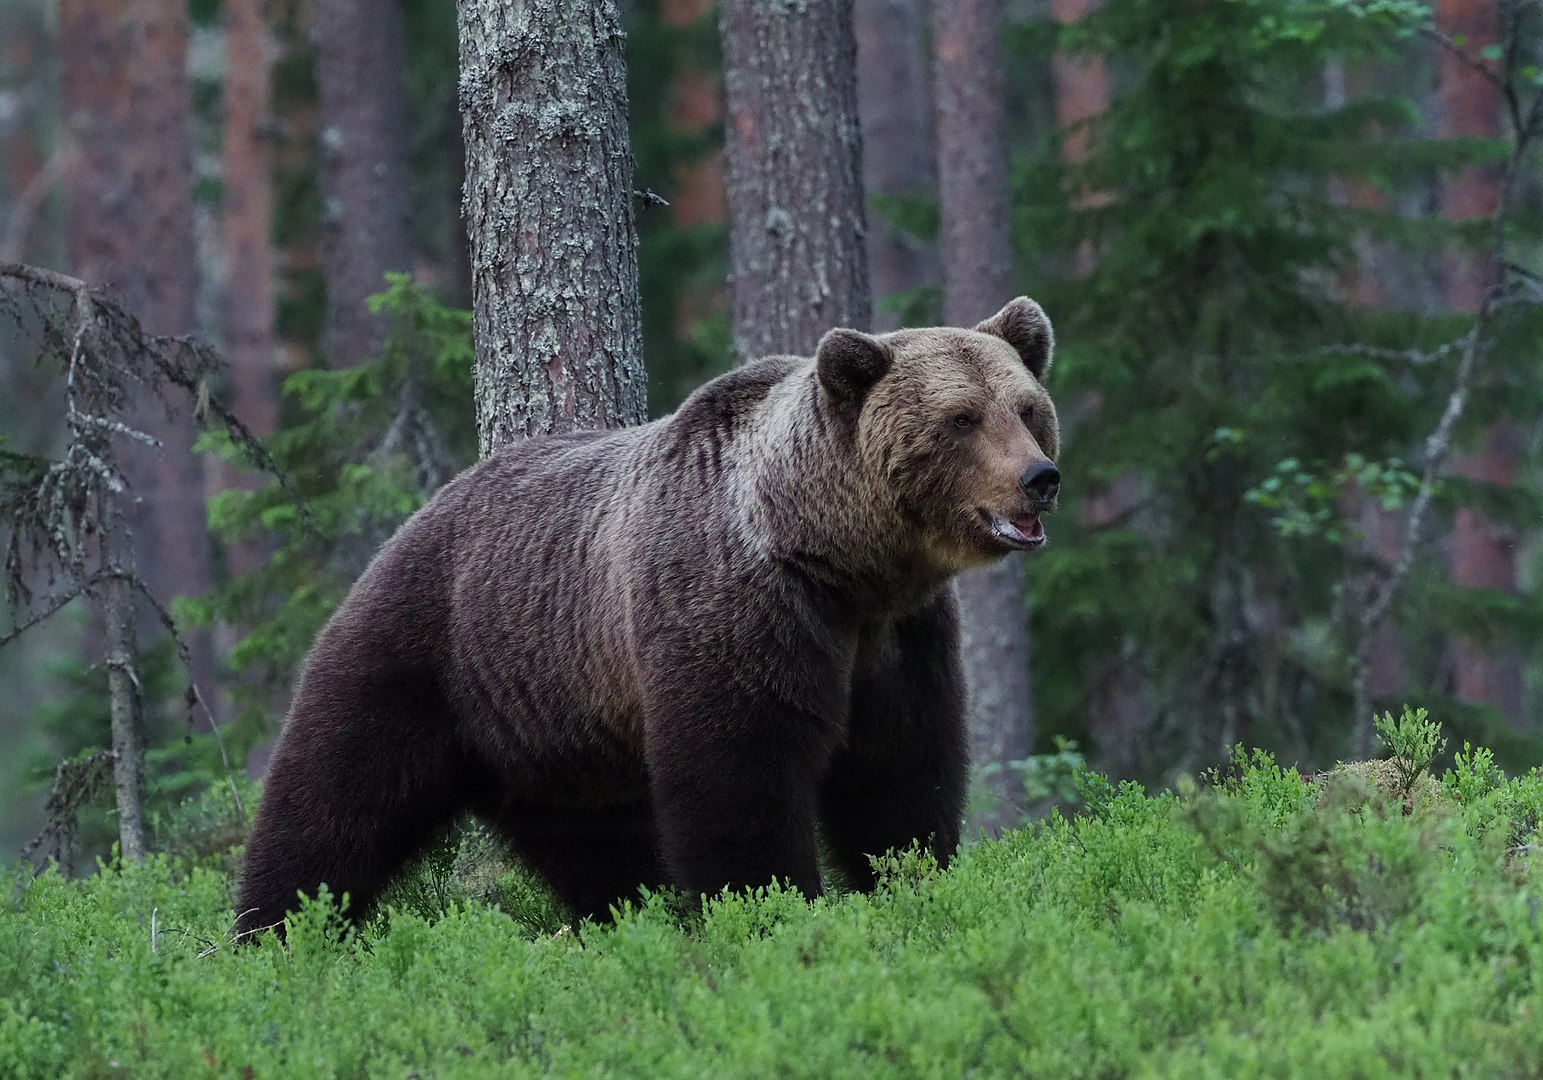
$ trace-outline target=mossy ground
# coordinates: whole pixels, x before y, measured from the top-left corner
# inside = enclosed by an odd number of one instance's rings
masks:
[[[1543,780],[1502,778],[1479,752],[1460,759],[1433,799],[1335,798],[1320,807],[1318,786],[1258,754],[1177,794],[1152,795],[1085,775],[1085,810],[969,847],[946,873],[914,854],[884,860],[884,885],[875,895],[830,897],[813,904],[781,892],[719,899],[687,918],[656,897],[609,928],[553,929],[553,911],[509,874],[491,887],[483,866],[475,900],[431,884],[357,936],[343,935],[329,906],[316,904],[294,923],[288,951],[270,941],[234,952],[226,945],[230,878],[217,865],[159,858],[74,881],[17,868],[0,911],[0,1077],[495,1077],[528,1075],[677,1077],[1244,1076],[1378,1077],[1535,1075],[1543,1060],[1543,896],[1531,863]]]

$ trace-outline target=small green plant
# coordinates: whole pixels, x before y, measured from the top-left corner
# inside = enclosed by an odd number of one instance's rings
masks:
[[[1352,490],[1372,499],[1386,512],[1400,510],[1418,489],[1419,477],[1401,459],[1373,460],[1354,452],[1346,454],[1339,466],[1309,468],[1296,458],[1281,459],[1267,478],[1245,493],[1244,500],[1271,513],[1271,525],[1283,539],[1314,537],[1336,544],[1360,538],[1359,532],[1344,521],[1341,508],[1344,495]]]
[[[1446,739],[1441,736],[1439,724],[1429,719],[1428,711],[1423,708],[1412,709],[1405,704],[1401,715],[1396,722],[1388,712],[1374,719],[1374,725],[1379,737],[1391,752],[1403,794],[1407,799],[1421,775],[1446,745]]]
[[[1075,803],[1078,799],[1077,777],[1079,772],[1086,769],[1087,763],[1076,742],[1058,734],[1054,739],[1055,751],[1048,754],[1038,754],[1019,760],[1008,762],[1007,767],[1017,773],[1023,785],[1025,803],[1031,807],[1046,803],[1063,805]]]
[[[476,434],[473,413],[471,313],[445,306],[405,275],[391,274],[385,291],[369,299],[370,310],[387,318],[391,328],[380,360],[345,370],[306,369],[285,379],[283,423],[265,442],[293,485],[271,482],[258,489],[233,488],[210,500],[210,527],[230,544],[255,544],[266,553],[255,568],[179,609],[186,619],[208,625],[218,618],[243,630],[243,637],[230,651],[227,662],[244,677],[234,692],[244,703],[240,737],[252,741],[270,725],[274,689],[286,687],[315,636],[378,547],[439,486],[476,458]],[[227,438],[206,435],[201,447],[231,461],[238,458]]]
[[[269,936],[229,949],[230,877],[212,861],[155,856],[71,882],[54,869],[0,871],[0,1077],[447,1075],[476,1079],[514,1075],[700,1077],[733,1060],[742,1076],[1301,1076],[1429,1075],[1433,1061],[1475,1076],[1534,1076],[1538,1057],[1536,954],[1543,879],[1529,871],[1543,799],[1543,776],[1502,777],[1482,751],[1464,748],[1446,782],[1482,795],[1406,815],[1385,804],[1314,805],[1312,785],[1262,751],[1243,752],[1182,798],[1080,773],[1099,813],[1049,817],[961,851],[944,873],[922,849],[890,853],[876,861],[881,886],[865,895],[828,893],[813,903],[786,886],[723,894],[686,910],[667,892],[627,905],[614,925],[571,925],[527,874],[465,831],[451,882],[441,852],[435,908],[351,926],[325,890],[290,917],[288,947]],[[1410,710],[1420,751],[1438,742]]]
[[[456,828],[448,831],[393,881],[381,898],[378,909],[381,917],[388,919],[391,909],[404,911],[431,923],[443,917],[457,901],[465,898],[455,874],[463,843],[462,830]]]
[[[1443,783],[1449,793],[1460,802],[1471,804],[1501,788],[1505,782],[1504,775],[1495,761],[1492,751],[1484,747],[1475,748],[1465,740],[1462,750],[1455,753],[1453,767],[1443,775]]]

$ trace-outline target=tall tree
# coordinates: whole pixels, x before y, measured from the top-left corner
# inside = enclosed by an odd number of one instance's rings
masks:
[[[622,26],[617,0],[536,0],[516,6],[499,0],[460,0],[461,92],[467,159],[464,212],[471,245],[477,378],[477,420],[482,454],[525,435],[637,423],[645,417],[645,389]]]
[[[408,166],[408,100],[405,87],[406,47],[400,0],[316,0],[313,27],[319,112],[324,234],[323,261],[327,301],[326,350],[333,367],[353,366],[378,357],[385,333],[384,322],[368,313],[365,298],[384,290],[386,273],[411,271],[413,257]]]
[[[37,5],[17,2],[0,11],[0,159],[4,164],[0,171],[0,261],[19,261],[29,254],[30,238],[50,191],[58,185],[65,156],[57,150],[50,156],[45,155],[39,120],[50,89],[43,17]]]
[[[670,197],[672,221],[681,228],[724,221],[725,211],[722,152],[711,152],[694,159],[677,163],[674,172],[674,187]],[[670,94],[669,112],[672,129],[682,137],[703,136],[722,120],[721,88],[717,73],[681,57]],[[712,7],[712,0],[660,0],[659,16],[665,26],[684,33],[707,17]]]
[[[873,295],[880,303],[874,318],[875,330],[892,330],[900,323],[896,315],[883,307],[882,300],[932,285],[938,271],[935,245],[884,220],[886,205],[935,197],[935,187],[924,44],[924,19],[919,0],[855,0],[854,14],[858,75],[858,103],[863,143],[863,172],[870,222],[867,234],[868,268]]]
[[[1143,750],[1151,720],[1140,675],[1130,659],[1128,641],[1118,638],[1105,642],[1097,677],[1088,697],[1087,725],[1102,767],[1117,775],[1132,773]],[[1060,157],[1073,179],[1072,203],[1081,210],[1101,204],[1108,196],[1084,186],[1078,175],[1092,153],[1096,120],[1108,110],[1110,91],[1108,76],[1102,55],[1074,51],[1057,48],[1050,62],[1057,129],[1061,132]],[[1129,512],[1141,496],[1139,479],[1129,471],[1094,489],[1081,504],[1080,526],[1093,530],[1105,529]],[[1063,29],[1074,25],[1097,9],[1097,0],[1051,0],[1051,16]],[[1091,271],[1096,257],[1092,240],[1083,239],[1070,253],[1068,271],[1075,278]],[[1084,424],[1096,423],[1101,398],[1095,393],[1086,397]]]
[[[61,49],[65,66],[65,107],[71,145],[68,175],[70,260],[77,276],[116,293],[151,334],[176,335],[193,330],[196,286],[193,225],[186,6],[178,0],[62,0],[59,12]],[[207,591],[211,578],[202,460],[191,452],[197,428],[189,416],[169,417],[161,403],[145,401],[131,422],[161,443],[159,450],[136,443],[125,449],[122,463],[139,500],[127,512],[135,566],[153,593],[163,600]],[[132,601],[125,584],[114,582],[106,608],[107,653],[115,664],[130,664],[134,655]],[[142,773],[143,731],[138,709],[121,711],[114,706],[114,738],[121,787]],[[192,640],[194,673],[209,700],[214,700],[215,668],[209,635],[197,632]],[[131,859],[144,850],[142,823],[133,839],[125,831],[122,853]],[[134,821],[121,820],[121,829],[135,828]]]
[[[270,107],[270,64],[273,51],[264,14],[264,0],[226,0],[223,159],[224,234],[227,269],[225,288],[225,351],[232,378],[231,407],[259,435],[271,432],[276,423],[278,374],[273,305],[272,189],[273,147]]]
[[[753,0],[726,0],[719,6],[727,110],[726,133],[735,348],[741,362],[772,353],[811,354],[821,335],[833,326],[867,329],[871,316],[864,224],[861,149],[851,0],[835,0],[807,5],[771,4]]]
[[[936,0],[933,6],[934,68],[944,323],[971,327],[1012,294],[1014,281],[1009,221],[1009,189],[1002,103],[1001,9],[998,0]],[[1019,787],[1006,763],[1027,757],[1032,747],[1032,714],[1023,558],[1009,558],[959,577],[963,660],[970,693],[971,757],[977,767],[997,766],[986,783],[1004,805],[977,822],[991,829],[1004,824]]]
[[[1470,505],[1458,510],[1451,540],[1453,581],[1458,585],[1514,594],[1517,589],[1517,538],[1507,525],[1491,520],[1482,510]],[[1451,48],[1440,53],[1437,86],[1437,132],[1443,138],[1500,138],[1502,100],[1494,83]],[[1515,648],[1461,640],[1456,647],[1456,694],[1461,700],[1493,706],[1515,727],[1525,723],[1520,656]],[[1502,416],[1483,434],[1480,446],[1460,457],[1455,469],[1466,478],[1488,485],[1507,486],[1514,484],[1521,439],[1511,422]],[[1434,10],[1438,29],[1473,57],[1496,45],[1499,33],[1497,0],[1438,0]],[[1489,219],[1500,200],[1500,171],[1497,165],[1466,168],[1441,186],[1441,212],[1451,221]],[[1447,263],[1446,300],[1450,310],[1478,313],[1499,272],[1491,253],[1454,255]]]
[[[1354,259],[1341,274],[1343,291],[1350,304],[1369,309],[1385,309],[1389,303],[1389,272],[1396,262],[1393,254],[1365,230],[1356,236],[1353,249]],[[1396,564],[1404,523],[1401,512],[1383,509],[1369,493],[1358,490],[1347,492],[1340,502],[1346,520],[1357,521],[1366,557],[1377,561],[1385,570]],[[1402,640],[1397,621],[1390,614],[1377,623],[1372,640],[1365,646],[1369,657],[1366,690],[1381,707],[1394,708],[1407,683]],[[1392,75],[1385,64],[1366,63],[1348,66],[1336,58],[1324,65],[1324,105],[1331,110],[1344,109],[1351,97],[1364,99],[1379,80],[1385,80]],[[1330,190],[1334,199],[1359,210],[1379,212],[1387,210],[1387,195],[1363,176],[1331,183]],[[1364,724],[1355,730],[1364,745],[1369,739],[1370,730]],[[1361,756],[1359,747],[1352,745],[1352,755]]]

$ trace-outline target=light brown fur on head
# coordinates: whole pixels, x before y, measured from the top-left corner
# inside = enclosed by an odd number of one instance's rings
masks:
[[[857,356],[864,345],[889,361],[862,401],[857,436],[860,460],[869,477],[892,492],[904,520],[921,529],[923,543],[942,568],[953,571],[987,563],[1014,550],[1043,542],[1037,515],[1055,509],[1058,486],[1030,490],[1023,481],[1032,471],[1052,465],[1058,450],[1058,424],[1054,405],[1040,381],[1049,366],[1052,343],[1050,324],[1036,303],[1021,297],[971,331],[952,329],[905,330],[877,337],[852,334],[842,345]],[[844,367],[864,371],[861,362]]]

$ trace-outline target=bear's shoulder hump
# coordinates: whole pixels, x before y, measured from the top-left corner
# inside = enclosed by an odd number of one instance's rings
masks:
[[[711,427],[717,429],[730,429],[760,406],[775,386],[799,371],[810,367],[812,361],[794,356],[770,356],[735,369],[708,382],[687,398],[676,414],[676,420],[689,428]]]

